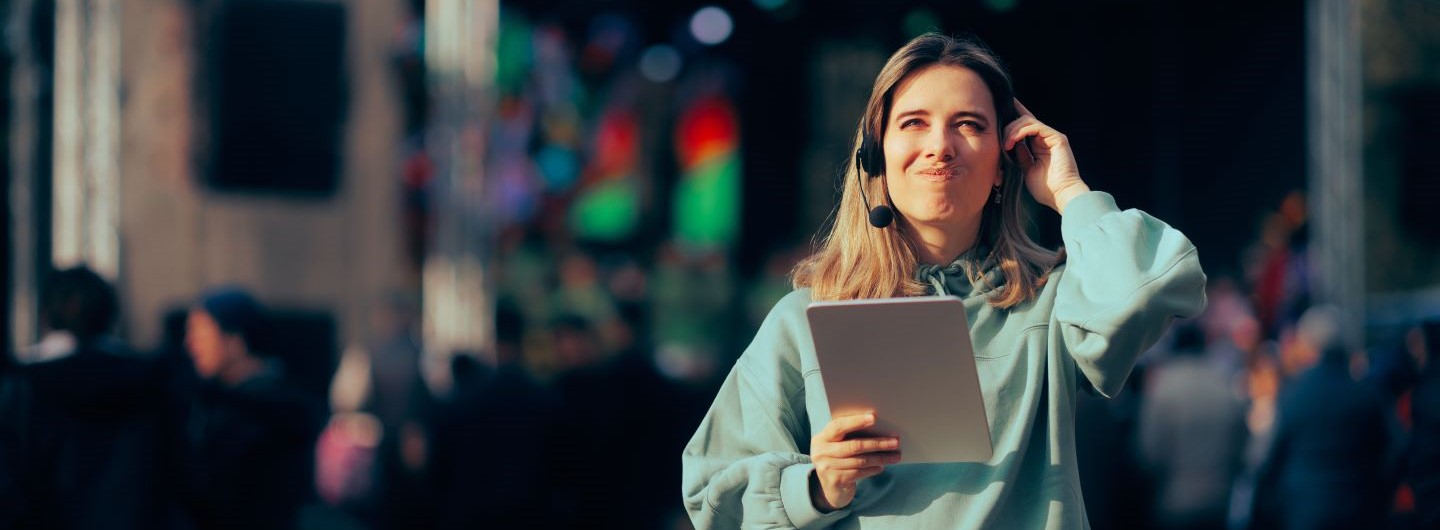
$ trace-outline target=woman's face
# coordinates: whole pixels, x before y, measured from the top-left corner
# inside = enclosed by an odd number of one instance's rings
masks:
[[[1001,146],[999,136],[1004,124],[996,123],[996,112],[991,92],[980,77],[970,69],[945,65],[936,65],[912,73],[895,87],[890,113],[887,117],[883,146],[889,195],[894,205],[909,223],[956,229],[978,223],[992,188],[1001,183],[1000,166]]]
[[[211,315],[201,309],[194,309],[189,312],[187,322],[186,345],[197,371],[202,377],[209,378],[215,377],[229,361],[231,354],[226,344],[227,338]]]

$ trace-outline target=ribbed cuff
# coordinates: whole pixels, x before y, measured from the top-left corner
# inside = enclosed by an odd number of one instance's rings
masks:
[[[1106,214],[1120,211],[1112,195],[1105,192],[1091,191],[1075,197],[1066,206],[1061,221],[1062,238],[1067,247],[1071,246],[1083,230],[1094,225],[1098,219]]]
[[[848,515],[849,511],[848,507],[828,513],[821,513],[813,504],[810,494],[810,476],[814,470],[814,465],[810,463],[791,465],[782,471],[780,489],[782,502],[787,516],[793,526],[800,530],[820,529],[831,525]]]

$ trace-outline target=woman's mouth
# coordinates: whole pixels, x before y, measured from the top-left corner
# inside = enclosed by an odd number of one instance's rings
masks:
[[[955,178],[958,173],[957,168],[933,168],[920,171],[915,174],[922,179],[937,182],[943,182]]]

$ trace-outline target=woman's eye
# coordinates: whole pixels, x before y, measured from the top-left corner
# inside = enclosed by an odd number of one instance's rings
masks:
[[[900,127],[903,129],[907,129],[920,126],[924,125],[920,119],[908,119],[902,122]]]
[[[968,130],[972,132],[982,132],[986,129],[979,122],[967,120],[957,123],[957,128]]]

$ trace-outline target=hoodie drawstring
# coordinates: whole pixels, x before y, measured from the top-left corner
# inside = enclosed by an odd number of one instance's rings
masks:
[[[946,275],[955,275],[960,273],[962,269],[960,263],[956,262],[944,267],[933,265],[925,265],[920,267],[917,275],[927,281],[931,286],[935,295],[941,295],[946,296],[950,295],[945,285],[944,279]]]

